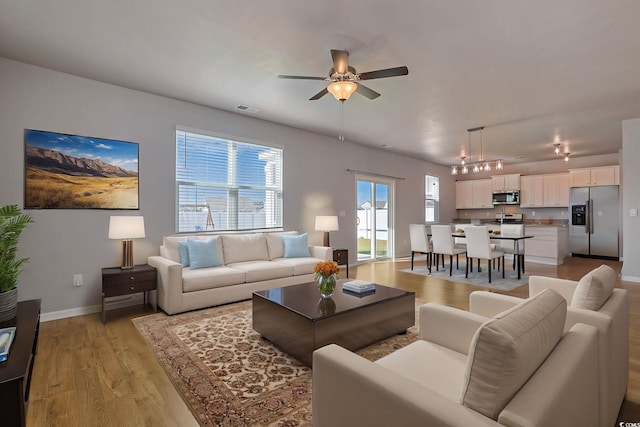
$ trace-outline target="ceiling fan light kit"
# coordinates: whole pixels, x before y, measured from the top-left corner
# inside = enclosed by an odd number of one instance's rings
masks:
[[[357,90],[357,84],[351,81],[337,81],[339,82],[334,82],[328,85],[327,90],[334,96],[336,100],[343,102],[349,99],[353,93]]]
[[[500,171],[504,169],[503,161],[502,159],[492,160],[484,160],[482,142],[482,132],[485,126],[467,129],[469,140],[468,156],[461,156],[461,164],[460,174],[467,174],[470,168],[474,174],[482,171],[489,172],[493,169]],[[475,162],[471,162],[471,132],[481,131],[480,144],[480,155],[479,160]],[[457,164],[451,167],[451,175],[458,175],[459,172]]]

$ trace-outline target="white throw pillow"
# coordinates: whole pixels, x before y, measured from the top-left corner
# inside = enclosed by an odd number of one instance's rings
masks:
[[[524,301],[511,309],[499,314],[481,326],[475,334],[470,346],[461,398],[462,404],[496,421],[500,413],[523,385],[527,382],[561,339],[566,318],[566,300],[554,290],[547,289],[535,296]]]
[[[268,260],[268,253],[266,239],[263,233],[256,233],[254,234],[226,235],[220,236],[222,243],[224,264],[248,261],[264,260]]]
[[[570,306],[574,308],[578,308],[596,311],[600,309],[603,304],[607,301],[614,289],[617,281],[617,276],[614,270],[610,267],[604,264],[599,267],[591,271],[581,278],[576,287]]]

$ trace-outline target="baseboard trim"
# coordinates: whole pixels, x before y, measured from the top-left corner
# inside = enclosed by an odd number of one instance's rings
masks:
[[[97,313],[101,313],[101,305],[94,305],[70,309],[51,312],[41,313],[39,321],[44,322],[79,316]],[[107,309],[121,308],[143,304],[143,294],[137,294],[135,295],[127,296],[122,299],[114,300],[107,302]]]
[[[636,276],[633,276],[621,275],[621,280],[629,282],[640,283],[640,277]]]

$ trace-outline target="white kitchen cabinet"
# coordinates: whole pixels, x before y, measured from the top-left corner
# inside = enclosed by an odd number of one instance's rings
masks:
[[[544,185],[543,176],[539,175],[534,175],[530,176],[521,176],[520,181],[521,188],[520,195],[520,206],[524,208],[537,207],[541,207],[544,205],[543,188]]]
[[[573,169],[569,171],[570,183],[570,187],[604,186],[609,185],[619,185],[619,165],[614,165],[612,166],[608,166],[583,169]]]
[[[568,172],[563,174],[555,174],[543,175],[543,206],[548,207],[569,207],[569,176]]]
[[[520,174],[505,174],[507,175],[492,176],[492,191],[498,192],[505,191],[515,191],[520,190]]]
[[[456,209],[473,209],[473,186],[472,181],[456,181]]]
[[[525,240],[525,263],[529,262],[556,265],[562,265],[565,257],[568,256],[568,231],[567,227],[551,226],[525,225],[525,234],[534,236],[533,238]]]
[[[492,183],[491,179],[484,179],[480,180],[456,181],[456,209],[476,209],[485,208],[483,209],[493,208],[492,197]]]
[[[473,185],[472,189],[473,193],[472,195],[473,203],[473,208],[493,208],[492,187],[492,183],[491,179],[485,179],[481,180],[472,180]]]

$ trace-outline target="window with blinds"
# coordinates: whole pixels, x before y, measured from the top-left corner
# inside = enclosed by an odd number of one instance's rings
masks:
[[[276,148],[177,130],[176,135],[176,176],[177,232],[251,230],[277,228],[282,227],[283,197],[282,172],[283,166],[283,149]]]
[[[425,222],[432,223],[437,223],[439,220],[439,178],[435,176],[425,175]]]

